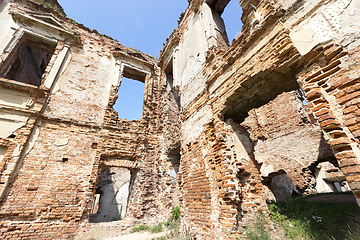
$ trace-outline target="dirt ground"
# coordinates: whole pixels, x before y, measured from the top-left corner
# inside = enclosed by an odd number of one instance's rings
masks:
[[[134,222],[124,220],[122,221],[117,221],[102,223],[90,223],[83,227],[81,232],[77,235],[76,240],[118,240],[148,240],[162,236],[166,235],[169,232],[165,231],[158,233],[142,232],[130,233],[130,230],[135,226]],[[146,224],[144,223],[138,223],[135,225]]]

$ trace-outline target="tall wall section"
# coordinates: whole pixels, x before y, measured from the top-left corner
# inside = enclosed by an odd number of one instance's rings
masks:
[[[182,193],[182,222],[196,239],[227,239],[230,235],[235,236],[238,226],[251,219],[251,212],[265,210],[265,197],[269,176],[285,172],[297,191],[316,189],[314,167],[323,161],[337,172],[338,176],[328,177],[338,181],[346,180],[358,201],[360,201],[359,176],[359,153],[357,112],[358,108],[358,74],[359,26],[357,18],[360,7],[358,1],[319,1],[315,0],[299,1],[240,1],[243,11],[242,19],[243,23],[242,34],[228,47],[223,44],[223,23],[220,16],[229,1],[193,0],[181,18],[179,26],[168,40],[160,58],[160,67],[172,77],[181,98],[181,145],[180,186]],[[291,149],[291,142],[285,145],[288,156],[274,158],[280,149],[271,149],[272,144],[297,134],[301,137],[301,131],[311,137],[301,144],[300,149]],[[304,92],[310,110],[302,118],[309,123],[299,121],[304,111],[296,108],[303,105],[291,96],[276,99],[282,93],[300,89]],[[295,106],[286,106],[289,116],[294,116],[294,120],[281,124],[281,112],[274,113],[275,107],[268,102],[273,100],[278,103],[287,101]],[[295,169],[300,166],[306,173],[296,173]],[[265,131],[265,135],[255,136],[257,131]],[[292,170],[284,167],[286,160]],[[259,111],[266,115],[258,116]],[[266,142],[268,147],[262,148]]]
[[[165,75],[152,57],[123,46],[111,38],[100,34],[70,20],[48,5],[32,1],[12,1],[2,0],[0,4],[0,133],[0,191],[1,195],[0,210],[1,227],[0,239],[64,239],[74,237],[80,226],[94,219],[101,219],[94,209],[117,207],[123,207],[121,215],[111,216],[135,221],[162,221],[169,217],[173,201],[178,201],[179,197],[174,195],[176,188],[176,167],[171,160],[171,151],[164,147],[163,143],[168,142],[169,148],[176,149],[178,142],[174,136],[170,138],[163,134],[164,124],[178,121],[177,115],[178,109],[174,95],[167,84]],[[132,121],[121,119],[113,108],[123,76],[144,82],[144,105],[142,118]],[[97,202],[99,176],[111,172],[131,175],[125,197],[127,206],[120,205],[124,202],[109,201],[110,205],[94,206],[106,202],[105,195]],[[176,128],[164,130],[170,135]],[[172,109],[164,111],[165,105]],[[104,221],[110,221],[109,215]],[[112,195],[116,201],[118,196]]]

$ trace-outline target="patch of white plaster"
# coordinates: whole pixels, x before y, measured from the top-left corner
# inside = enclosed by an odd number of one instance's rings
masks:
[[[9,89],[0,88],[0,105],[11,106],[15,107],[26,108],[30,99],[30,95],[26,93],[22,93],[17,91],[7,90]]]
[[[20,149],[21,145],[17,144],[12,154],[12,157],[19,157],[21,152]]]
[[[60,146],[64,146],[68,144],[69,143],[69,139],[67,138],[56,138],[54,145],[60,147]]]
[[[15,131],[25,125],[27,121],[29,116],[27,115],[23,115],[16,112],[9,111],[1,109],[0,110],[0,137],[5,138],[6,138],[10,135]]]
[[[0,2],[0,9],[4,9],[0,12],[0,23],[1,21],[0,28],[1,35],[0,44],[0,54],[4,50],[10,41],[14,32],[14,29],[18,28],[18,27],[14,22],[10,14],[9,13],[10,3],[6,1],[2,2]],[[0,62],[1,64],[1,60],[0,58]]]
[[[275,171],[274,166],[266,161],[262,164],[262,165],[260,169],[261,176],[264,177],[268,177],[270,173],[276,172]]]
[[[0,146],[0,161],[2,161],[5,156],[7,151],[7,147],[5,146]]]
[[[290,36],[298,50],[303,56],[310,51],[314,47],[318,44],[324,42],[335,39],[337,35],[341,33],[343,36],[342,26],[348,16],[344,18],[345,17],[341,15],[351,2],[351,0],[336,0],[330,2],[326,4],[315,13],[308,21],[301,24],[291,31]]]
[[[309,28],[304,28],[306,29],[303,29],[296,31],[290,33],[290,36],[295,44],[298,50],[301,54],[305,54],[310,51],[313,47],[319,43],[319,41],[314,39],[314,34],[313,30]]]

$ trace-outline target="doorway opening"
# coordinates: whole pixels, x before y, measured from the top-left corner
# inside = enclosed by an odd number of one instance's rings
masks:
[[[133,179],[135,178],[135,170],[125,168],[117,167],[106,167],[100,174],[97,188],[95,194],[90,218],[90,222],[107,222],[121,220],[125,218],[128,201],[131,191]]]

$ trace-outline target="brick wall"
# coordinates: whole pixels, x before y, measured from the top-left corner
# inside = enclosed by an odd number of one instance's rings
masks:
[[[303,87],[307,101],[309,102],[309,106],[314,113],[324,132],[328,142],[332,148],[339,163],[339,165],[356,197],[359,198],[359,177],[360,171],[358,158],[359,140],[357,134],[359,127],[357,119],[358,90],[359,68],[356,51],[360,48],[356,48],[346,51],[343,47],[331,44],[317,48],[319,56],[317,61],[311,61],[313,56],[309,56],[308,71],[304,70],[305,74],[299,74],[299,80]],[[346,68],[340,66],[344,62],[348,62],[350,67]]]

